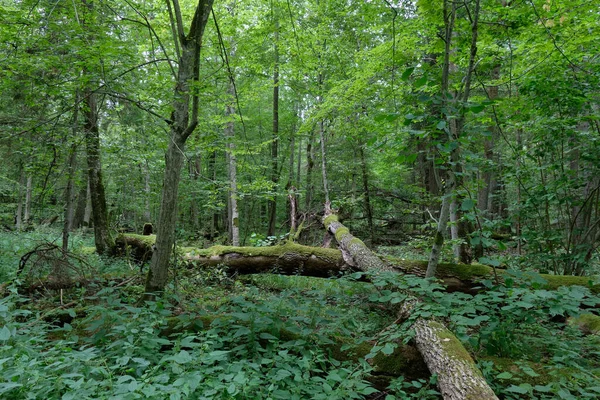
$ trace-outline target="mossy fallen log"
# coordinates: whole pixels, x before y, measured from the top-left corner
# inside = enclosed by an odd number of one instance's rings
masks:
[[[248,247],[216,246],[206,249],[181,249],[184,253],[183,257],[186,262],[195,266],[224,266],[241,274],[268,272],[292,275],[305,275],[319,277],[327,277],[338,276],[348,270],[348,266],[344,261],[339,250],[305,246],[288,241],[282,245],[266,247]]]
[[[447,329],[441,322],[422,318],[417,318],[412,327],[415,332],[415,342],[430,372],[438,376],[437,386],[445,400],[463,400],[467,399],[490,400],[498,399],[486,381],[481,372],[465,348],[452,332]],[[332,214],[325,216],[323,223],[327,229],[337,240],[345,260],[367,273],[377,273],[395,271],[392,267],[378,257],[359,239],[352,236],[347,228],[339,222],[338,217]],[[399,317],[403,319],[408,318],[418,300],[410,296],[404,303],[399,313]]]
[[[249,274],[265,272],[320,277],[340,276],[349,271],[358,270],[349,265],[344,259],[343,252],[337,249],[329,249],[318,247],[305,246],[291,242],[286,242],[281,245],[265,247],[214,246],[206,249],[187,247],[179,248],[178,253],[182,255],[183,261],[194,267],[224,266],[242,274]],[[443,281],[449,291],[458,291],[472,293],[480,289],[482,280],[495,278],[493,268],[482,264],[471,264],[439,263],[435,277]],[[116,240],[120,247],[115,253],[121,255],[129,254],[139,260],[149,260],[156,235],[147,236],[130,234],[122,234]],[[538,274],[547,282],[539,287],[552,290],[564,286],[581,286],[589,288],[593,293],[600,293],[600,285],[595,277],[570,276]],[[427,267],[427,261],[408,260],[390,256],[383,256],[385,267],[392,271],[424,277]],[[357,246],[366,246],[363,242],[350,235],[349,231],[343,231],[337,235]],[[498,276],[502,279],[508,270],[496,269]],[[356,263],[351,257],[349,262]]]

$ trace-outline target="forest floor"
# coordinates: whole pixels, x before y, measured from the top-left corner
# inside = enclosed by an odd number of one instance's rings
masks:
[[[233,276],[223,267],[190,270],[181,263],[173,267],[172,283],[162,300],[139,305],[146,277],[135,262],[126,258],[103,258],[90,251],[92,237],[78,233],[72,237],[72,257],[67,264],[58,261],[65,256],[57,250],[32,255],[17,278],[21,257],[41,244],[51,242],[59,245],[60,233],[47,227],[27,233],[0,232],[0,249],[0,397],[12,399],[40,398],[173,399],[354,399],[441,399],[435,385],[437,377],[429,375],[418,355],[411,351],[411,320],[398,324],[394,312],[403,292],[410,290],[424,303],[414,313],[443,320],[468,349],[496,394],[505,399],[589,399],[600,398],[600,328],[579,323],[600,304],[600,298],[586,287],[572,286],[552,290],[542,289],[537,281],[515,275],[501,286],[485,280],[479,294],[447,293],[439,283],[412,276],[386,276],[366,283],[356,274],[334,279],[269,274]],[[412,259],[424,258],[426,246],[415,240],[410,245],[379,248],[379,252]]]

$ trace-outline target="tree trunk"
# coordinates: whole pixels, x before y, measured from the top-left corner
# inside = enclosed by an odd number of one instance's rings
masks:
[[[482,374],[469,354],[460,341],[440,322],[418,318],[413,325],[417,347],[422,355],[431,373],[439,375],[437,385],[445,400],[461,400],[465,399],[492,400],[498,399],[485,380]],[[340,223],[335,215],[327,215],[328,209],[323,223],[329,231],[334,234],[344,258],[348,263],[365,272],[375,273],[394,271],[393,267],[384,263],[364,245],[364,243],[350,234],[349,230]],[[404,319],[408,318],[417,299],[410,299],[405,301],[399,316]]]
[[[313,147],[314,135],[314,131],[315,130],[311,129],[307,140],[306,153],[307,160],[306,177],[306,189],[305,208],[305,212],[309,212],[312,206],[312,202],[314,193],[314,185],[312,177],[314,168],[314,151]]]
[[[371,243],[373,243],[375,234],[374,235],[373,215],[371,203],[371,199],[369,187],[368,170],[363,148],[361,144],[359,147],[359,153],[361,165],[362,180],[363,186],[363,191],[365,204],[365,208]]]
[[[274,55],[273,90],[273,125],[271,151],[271,180],[273,184],[273,189],[276,193],[279,178],[278,167],[278,152],[279,130],[279,61],[278,42],[279,36],[278,27],[278,22],[276,19],[275,24]],[[275,194],[274,197],[268,201],[268,227],[267,236],[274,236],[276,227],[277,201],[277,197]]]
[[[19,179],[18,190],[17,208],[15,220],[15,226],[18,232],[23,229],[23,222],[22,218],[23,212],[23,190],[25,183],[25,175],[23,167],[21,165],[21,170]]]
[[[145,196],[144,203],[144,211],[143,213],[144,223],[150,223],[151,221],[150,197],[151,192],[150,179],[150,169],[148,160],[146,159],[144,162],[144,166],[143,170],[144,174],[144,192]]]
[[[100,154],[100,142],[98,122],[98,108],[96,100],[96,94],[87,88],[84,93],[86,101],[86,107],[84,113],[84,126],[88,171],[88,180],[90,189],[91,201],[92,215],[94,230],[96,251],[100,254],[105,254],[115,245],[109,231],[108,220],[108,215],[105,196],[105,191],[102,176],[102,172]]]
[[[213,0],[206,0],[197,4],[188,35],[184,34],[181,12],[178,1],[173,1],[173,9],[175,13],[175,20],[172,25],[177,27],[177,32],[173,32],[173,36],[177,38],[181,49],[178,72],[172,105],[174,110],[171,117],[170,138],[165,158],[165,168],[155,247],[149,269],[145,287],[145,298],[152,299],[154,295],[163,291],[168,281],[168,274],[169,262],[175,239],[175,230],[177,214],[177,198],[179,182],[184,159],[185,142],[197,126],[199,102],[197,95],[190,95],[190,82],[199,80],[200,48],[204,32],[212,7]]]
[[[76,161],[76,154],[77,148],[76,144],[73,144],[70,151],[67,170],[67,184],[65,190],[65,201],[63,231],[62,235],[63,239],[62,244],[62,248],[64,252],[68,251],[69,236],[72,226],[74,215],[74,200],[75,200],[73,192],[75,167]]]
[[[225,136],[228,143],[228,163],[229,185],[228,207],[230,240],[233,246],[240,246],[239,221],[239,217],[237,197],[237,160],[235,152],[235,137],[234,124],[233,120],[228,120],[225,130]],[[226,109],[226,115],[230,118],[234,118],[235,110],[231,102]],[[233,85],[230,83],[228,90],[232,102],[235,95]]]
[[[430,254],[426,276],[427,277],[431,277],[435,276],[441,253],[444,242],[445,230],[446,232],[450,211],[450,206],[451,202],[450,195],[446,194],[443,199],[439,217],[433,245]],[[447,190],[451,193],[454,185],[450,184],[452,189]]]
[[[23,223],[27,227],[30,223],[31,213],[32,191],[32,175],[29,175],[27,178],[26,188],[25,205],[23,221]]]

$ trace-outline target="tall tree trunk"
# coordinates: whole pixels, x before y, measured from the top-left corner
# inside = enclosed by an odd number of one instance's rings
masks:
[[[150,173],[149,163],[147,159],[144,162],[143,172],[144,174],[144,211],[143,213],[144,223],[151,223],[150,194],[151,196]]]
[[[23,220],[23,225],[28,226],[30,222],[31,214],[32,192],[33,187],[32,182],[32,175],[27,175],[26,187],[25,204]]]
[[[25,185],[25,173],[22,165],[21,168],[18,186],[18,191],[17,208],[15,220],[15,226],[18,232],[23,229],[23,222],[22,218],[23,212],[23,189]]]
[[[69,239],[69,234],[71,230],[74,216],[74,180],[76,168],[77,146],[75,139],[78,135],[78,113],[79,109],[78,105],[79,101],[79,92],[76,90],[75,97],[75,104],[73,114],[72,136],[74,141],[71,147],[69,154],[67,168],[67,183],[65,191],[65,201],[64,216],[62,248],[65,253],[68,249]]]
[[[96,100],[96,94],[92,91],[86,88],[84,95],[86,102],[86,106],[84,112],[84,128],[87,158],[88,172],[88,180],[90,189],[92,213],[92,217],[94,228],[95,241],[96,251],[100,254],[105,254],[113,247],[114,243],[109,231],[108,216],[102,173],[100,154],[100,142],[98,122],[98,108]]]
[[[65,253],[68,249],[69,239],[69,234],[71,230],[74,216],[74,178],[76,165],[77,145],[74,143],[71,147],[69,154],[67,169],[67,184],[65,190],[65,196],[64,219],[62,237],[62,248]]]
[[[484,140],[484,155],[486,162],[486,164],[483,169],[482,184],[478,194],[478,201],[477,205],[482,216],[486,217],[491,209],[491,196],[493,191],[494,175],[494,171],[493,166],[495,161],[494,152],[495,143],[499,134],[497,124],[492,124],[489,128],[492,135]],[[489,88],[487,92],[488,99],[493,101],[498,98],[499,91],[497,84]],[[500,75],[500,65],[496,65],[492,70],[490,78],[495,81],[499,79]]]
[[[360,158],[362,177],[363,189],[367,219],[371,242],[372,244],[374,241],[374,233],[373,216],[370,195],[368,174],[368,170],[365,156],[363,147],[361,144],[358,149]]]
[[[187,139],[198,125],[199,96],[190,94],[190,82],[199,80],[200,47],[205,28],[212,8],[213,0],[206,0],[198,2],[187,36],[184,31],[181,12],[178,0],[173,0],[172,4],[175,17],[171,18],[172,26],[177,28],[172,32],[180,49],[178,71],[172,104],[173,112],[171,117],[170,138],[165,158],[165,169],[160,209],[159,214],[155,250],[152,257],[145,287],[146,298],[152,299],[155,294],[163,291],[168,281],[169,262],[175,240],[175,230],[177,214],[177,197],[181,171],[183,165],[185,144]]]
[[[276,19],[275,24],[274,55],[273,90],[273,125],[271,151],[271,179],[275,192],[277,189],[277,184],[279,179],[278,168],[278,152],[279,130],[279,54],[278,47],[279,31],[278,33],[279,25]],[[268,201],[268,229],[267,236],[271,236],[275,235],[277,207],[277,197],[276,195]]]
[[[84,183],[80,185],[77,196],[77,200],[71,226],[71,230],[79,228],[83,226],[85,213],[87,202],[88,187],[87,180],[87,172],[86,170],[83,179]]]
[[[434,277],[444,240],[444,234],[447,228],[448,217],[452,200],[457,183],[459,169],[461,164],[460,159],[459,141],[464,123],[464,104],[469,100],[472,76],[474,71],[477,51],[478,25],[480,10],[480,0],[476,0],[474,9],[472,13],[470,54],[468,68],[463,80],[464,86],[462,93],[457,93],[454,100],[454,107],[460,110],[458,117],[446,118],[448,129],[448,140],[456,143],[450,154],[450,161],[447,165],[448,177],[438,223],[438,228],[428,263],[427,277]],[[450,58],[452,37],[457,8],[457,4],[453,2],[450,4],[449,0],[444,0],[445,41],[444,63],[442,70],[442,81],[441,90],[443,99],[445,103],[448,98]],[[460,259],[469,257],[461,252]],[[455,220],[459,221],[458,215]]]
[[[324,126],[324,122],[322,119],[319,123],[320,149],[321,148],[322,173],[322,177],[324,189],[325,204],[330,204],[329,188],[327,176],[327,161],[325,143]]]
[[[85,227],[89,227],[93,225],[92,216],[92,212],[91,191],[89,182],[89,178],[86,187],[86,191],[85,200],[86,204],[85,207],[83,220],[83,224]]]
[[[311,129],[307,140],[306,151],[307,164],[306,173],[306,187],[305,210],[306,212],[310,212],[311,207],[314,194],[313,172],[314,168],[314,151],[313,147],[314,137],[314,131],[315,130]]]
[[[226,114],[230,119],[227,123],[225,129],[225,136],[227,141],[228,151],[227,155],[228,161],[229,187],[228,203],[229,227],[230,239],[233,246],[240,246],[239,221],[239,215],[237,197],[237,160],[235,152],[235,139],[234,122],[230,118],[234,118],[235,110],[232,103],[227,105]],[[233,84],[230,83],[228,90],[231,102],[233,102],[235,94]]]

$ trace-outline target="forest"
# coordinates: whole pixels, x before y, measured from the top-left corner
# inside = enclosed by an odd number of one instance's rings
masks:
[[[600,387],[600,8],[592,0],[39,0],[0,0],[0,399],[466,399],[599,399]]]

